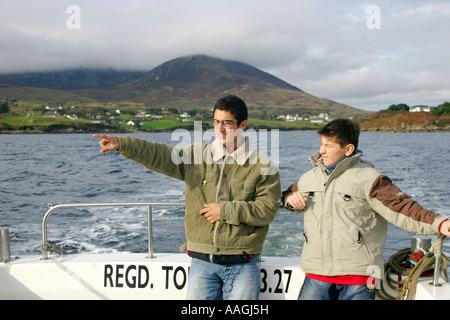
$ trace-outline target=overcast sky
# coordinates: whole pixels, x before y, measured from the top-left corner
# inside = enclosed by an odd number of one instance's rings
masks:
[[[168,60],[192,54],[205,54],[220,58],[244,62],[270,73],[313,95],[333,100],[366,110],[380,110],[397,103],[437,105],[450,99],[450,0],[397,0],[385,1],[329,0],[135,0],[131,1],[117,0],[38,0],[0,0],[0,73],[55,70],[82,67],[96,68],[109,67],[118,69],[149,70]]]

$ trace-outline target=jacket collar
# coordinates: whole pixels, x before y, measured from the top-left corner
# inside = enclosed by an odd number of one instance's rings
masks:
[[[357,150],[353,155],[345,159],[340,163],[338,164],[333,172],[334,173],[335,172],[339,173],[345,171],[355,163],[360,160],[363,154],[361,150]],[[330,171],[324,166],[320,152],[317,152],[308,159],[313,165],[314,166],[319,168],[324,172],[329,175],[330,175]]]
[[[241,166],[245,164],[254,151],[252,148],[248,137],[241,137],[240,141],[238,141],[238,148],[231,154],[227,152],[226,148],[224,148],[221,142],[216,139],[212,142],[211,146],[212,150],[211,150],[214,162],[217,162],[221,160],[225,157],[229,156],[233,157],[237,164]]]

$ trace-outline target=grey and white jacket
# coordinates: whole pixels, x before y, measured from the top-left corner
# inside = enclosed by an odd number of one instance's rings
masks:
[[[296,186],[292,185],[289,190],[283,193],[284,204],[292,192],[299,191],[303,196],[308,198],[304,213],[304,231],[305,241],[301,257],[301,267],[304,272],[327,276],[350,275],[372,275],[375,267],[383,276],[383,266],[382,253],[384,248],[387,232],[387,221],[403,229],[420,234],[433,234],[438,233],[440,224],[448,218],[446,216],[437,214],[425,209],[395,186],[387,176],[381,174],[368,162],[361,159],[362,152],[358,151],[355,155],[344,160],[330,173],[322,163],[320,152],[308,158],[315,167],[301,176]]]

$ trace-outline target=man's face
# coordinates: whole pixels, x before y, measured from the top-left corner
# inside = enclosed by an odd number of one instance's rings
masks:
[[[354,150],[353,143],[343,147],[337,142],[335,137],[331,137],[321,136],[321,142],[320,153],[321,153],[324,165],[328,166],[332,165],[336,163],[345,157],[350,155]]]
[[[246,125],[248,121],[244,120],[239,125],[237,120],[230,112],[216,109],[214,113],[213,119],[215,120],[214,127],[216,137],[221,141],[224,147],[233,148],[237,146],[237,141]]]

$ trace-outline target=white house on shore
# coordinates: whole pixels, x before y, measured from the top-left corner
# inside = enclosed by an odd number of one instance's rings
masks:
[[[416,107],[411,107],[409,111],[412,112],[429,112],[431,111],[431,107],[425,106],[414,106]]]

